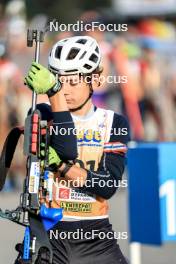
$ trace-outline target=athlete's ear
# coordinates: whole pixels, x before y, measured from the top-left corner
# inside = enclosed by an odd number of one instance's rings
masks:
[[[91,81],[93,90],[97,90],[95,89],[99,87],[102,85],[102,79],[100,75],[101,74],[95,74],[97,73],[93,74],[92,75]]]

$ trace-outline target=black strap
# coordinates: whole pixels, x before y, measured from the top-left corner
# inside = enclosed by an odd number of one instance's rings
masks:
[[[9,133],[4,143],[0,158],[0,192],[3,188],[5,183],[8,170],[10,168],[14,153],[21,134],[23,134],[24,130],[22,127],[14,127]]]
[[[35,262],[40,255],[39,251],[40,251],[41,248],[44,248],[48,250],[49,255],[48,264],[52,264],[53,256],[53,252],[51,244],[49,240],[48,234],[47,233],[44,227],[40,216],[35,214],[29,213],[29,220],[30,224],[31,234],[33,237],[36,237],[36,255],[35,253],[32,257],[32,263],[36,263]]]
[[[70,170],[73,165],[74,164],[66,164],[64,169],[61,173],[60,177],[63,177],[61,178],[65,177],[66,173]]]

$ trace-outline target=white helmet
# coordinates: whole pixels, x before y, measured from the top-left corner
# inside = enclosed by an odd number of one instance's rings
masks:
[[[75,36],[58,41],[53,47],[50,53],[49,58],[49,68],[52,72],[57,73],[60,75],[69,75],[78,73],[87,74],[92,72],[99,66],[101,58],[100,50],[98,44],[94,38],[86,36]]]

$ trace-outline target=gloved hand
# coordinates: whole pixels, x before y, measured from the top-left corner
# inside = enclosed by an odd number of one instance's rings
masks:
[[[33,62],[31,67],[26,78],[25,77],[25,82],[28,86],[29,88],[33,90],[38,94],[46,94],[46,93],[50,96],[48,93],[51,92],[50,90],[54,89],[54,93],[56,93],[60,88],[60,83],[57,82],[55,76],[46,68],[40,64],[35,62]]]
[[[58,165],[62,162],[60,158],[57,154],[55,150],[50,146],[49,146],[48,161],[49,164],[47,165],[51,166],[53,165],[60,166]],[[41,153],[40,151],[41,157],[45,157],[45,145],[43,142],[41,145]],[[44,165],[44,161],[42,161],[41,163],[42,167]]]

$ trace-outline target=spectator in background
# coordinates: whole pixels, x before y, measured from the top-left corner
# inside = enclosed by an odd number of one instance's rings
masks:
[[[112,48],[110,44],[106,41],[105,37],[105,33],[104,31],[100,31],[97,26],[94,30],[84,32],[80,32],[84,35],[85,35],[95,38],[98,43],[100,47],[102,55],[102,65],[104,65],[102,75],[106,81],[107,76],[110,75],[110,56]],[[105,80],[105,82],[102,82],[100,86],[96,88],[95,92],[94,90],[93,101],[97,107],[102,107],[107,108],[106,102],[108,90],[108,84]],[[80,16],[80,21],[84,21],[84,24],[88,24],[94,22],[104,23],[104,22],[100,15],[95,11],[87,11]]]
[[[17,119],[20,117],[19,110],[18,99],[20,94],[20,90],[19,90],[22,84],[21,82],[22,78],[21,73],[17,66],[12,62],[10,60],[8,57],[7,44],[4,40],[0,40],[0,75],[1,97],[0,96],[1,103],[0,108],[1,115],[0,113],[1,119],[1,126],[3,123],[3,127],[1,127],[1,137],[2,139],[2,135],[6,135],[7,131],[13,126],[18,124],[19,120]]]
[[[160,107],[161,87],[161,75],[159,66],[156,59],[156,54],[157,42],[149,38],[145,38],[142,42],[142,55],[140,61],[139,61],[141,73],[141,85],[143,94],[143,98],[139,102],[140,109],[145,126],[145,138],[151,140],[157,140],[162,141],[164,138],[163,129]],[[155,128],[156,132],[152,134],[153,130],[151,128],[151,124],[147,127],[148,122],[152,122],[151,118],[152,118],[156,127]]]
[[[134,55],[135,55],[134,48],[130,47],[130,44],[122,37],[114,39],[114,46],[112,54],[112,59],[114,63],[116,71],[119,76],[126,76],[128,81],[120,83],[120,88],[122,96],[122,112],[126,114],[129,120],[132,132],[133,138],[134,140],[139,141],[144,140],[144,130],[138,103],[141,97],[140,74],[138,62]]]
[[[165,63],[163,70],[162,75],[165,74],[166,75],[166,79],[164,83],[164,86],[162,94],[162,102],[160,99],[162,111],[162,117],[164,126],[163,127],[165,138],[165,140],[170,141],[176,141],[176,87],[176,67],[175,60],[173,60],[173,61],[169,59],[169,63]]]
[[[18,67],[9,59],[7,45],[6,41],[1,39],[0,42],[0,132],[1,138],[0,136],[1,143],[0,141],[1,148],[5,138],[10,129],[15,126],[21,123],[20,115],[21,117],[20,111],[20,107],[19,100],[21,92],[22,82],[22,78],[21,73]],[[16,183],[15,179],[17,175],[16,171],[21,162],[21,158],[20,151],[19,155],[16,155],[16,162],[14,168],[10,171],[9,175],[9,179],[8,186],[16,188]]]

